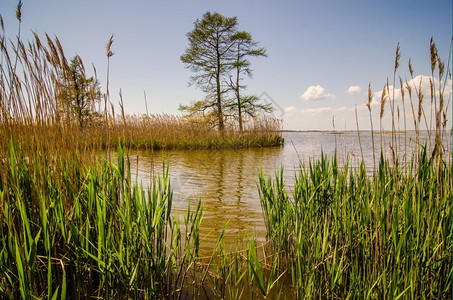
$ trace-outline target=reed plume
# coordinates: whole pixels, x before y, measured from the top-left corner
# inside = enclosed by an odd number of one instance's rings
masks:
[[[372,109],[371,109],[373,97],[371,86],[371,82],[370,81],[368,88],[368,100],[366,104],[367,107],[369,112],[370,123],[372,139],[372,143],[373,163],[373,170],[377,169],[376,168],[375,148],[374,139],[374,130],[372,114]]]

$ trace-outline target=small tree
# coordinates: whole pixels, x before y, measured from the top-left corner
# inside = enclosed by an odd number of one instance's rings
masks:
[[[234,50],[234,79],[231,75],[227,84],[234,92],[236,101],[229,105],[234,108],[235,106],[238,118],[240,132],[243,132],[243,115],[247,114],[252,117],[254,117],[257,111],[272,112],[273,108],[270,103],[266,104],[260,103],[258,97],[254,95],[249,95],[245,96],[241,95],[241,89],[245,89],[246,85],[241,85],[242,75],[244,74],[252,78],[252,72],[248,58],[249,57],[256,57],[260,56],[267,57],[265,48],[258,48],[258,43],[253,40],[251,34],[242,30],[241,32],[237,32],[230,37],[234,43],[233,52]]]
[[[188,105],[180,105],[179,110],[187,113],[187,119],[193,123],[197,123],[214,127],[218,125],[217,118],[216,114],[212,108],[216,106],[216,102],[206,98],[206,99],[195,101]]]
[[[223,87],[223,78],[226,77],[232,68],[232,59],[233,53],[232,49],[236,43],[231,37],[236,31],[237,21],[236,17],[229,18],[225,17],[218,13],[206,12],[201,20],[197,20],[194,24],[195,28],[187,34],[189,42],[189,46],[180,58],[182,62],[186,64],[186,67],[196,74],[190,77],[189,84],[195,84],[203,89],[204,92],[208,94],[205,103],[207,107],[215,108],[217,119],[217,123],[220,133],[224,132],[223,96],[228,90]]]
[[[75,56],[71,61],[66,77],[63,95],[63,101],[65,106],[70,113],[75,115],[80,128],[84,127],[85,119],[90,118],[94,111],[95,103],[101,100],[101,94],[98,80],[92,77],[86,78],[85,71],[82,60],[79,56]]]

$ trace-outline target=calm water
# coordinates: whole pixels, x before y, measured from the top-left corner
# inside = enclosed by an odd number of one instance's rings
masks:
[[[256,234],[259,241],[264,241],[265,230],[257,186],[259,171],[261,167],[267,177],[274,175],[276,171],[283,167],[287,185],[290,191],[297,167],[301,162],[308,165],[309,158],[320,157],[321,151],[330,158],[336,150],[341,165],[349,154],[352,166],[356,166],[362,156],[357,133],[334,134],[325,132],[292,132],[283,134],[286,144],[282,147],[227,150],[185,150],[148,152],[142,151],[130,152],[132,171],[144,185],[148,185],[153,175],[161,174],[163,161],[168,162],[172,188],[174,192],[174,202],[176,211],[183,212],[187,207],[188,201],[195,203],[198,199],[202,199],[204,203],[204,212],[201,231],[202,244],[201,255],[210,255],[214,244],[225,223],[229,221],[225,237],[226,244],[232,245],[236,243],[237,239],[247,233]],[[372,140],[370,133],[361,133],[360,137],[365,161],[368,169],[372,172],[373,164]],[[404,141],[405,134],[396,135],[400,145],[399,152],[404,154],[405,146],[409,154],[414,146],[415,134],[406,134],[406,147]],[[391,135],[385,134],[384,139],[384,150],[389,151],[388,145]],[[380,137],[375,135],[376,148],[380,147]],[[448,146],[451,150],[451,140],[449,137]],[[428,135],[422,134],[421,138],[426,139]]]

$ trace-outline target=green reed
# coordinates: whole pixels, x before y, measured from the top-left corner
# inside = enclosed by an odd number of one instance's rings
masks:
[[[266,179],[262,171],[259,176],[259,191],[267,232],[267,238],[274,253],[278,255],[280,268],[291,272],[292,287],[297,298],[421,299],[420,298],[450,299],[452,295],[452,168],[450,147],[443,142],[447,136],[451,139],[451,131],[446,127],[448,111],[451,95],[444,95],[449,72],[445,72],[445,66],[438,56],[435,44],[430,40],[432,78],[430,78],[432,112],[426,116],[423,107],[423,93],[420,82],[418,89],[400,79],[402,102],[404,106],[406,91],[412,108],[416,133],[415,150],[410,157],[405,133],[403,159],[398,151],[400,141],[396,136],[395,118],[392,123],[390,148],[392,153],[389,158],[384,156],[381,131],[381,155],[379,160],[374,159],[371,177],[363,161],[356,167],[351,166],[348,158],[342,166],[337,160],[337,153],[330,159],[323,155],[317,160],[310,160],[308,166],[301,164],[294,180],[294,189],[291,194],[286,190],[282,170],[276,173],[274,179]],[[388,98],[393,119],[398,116],[399,106],[394,88],[392,94],[387,82],[384,88],[381,99],[381,124],[385,104]],[[420,124],[424,119],[429,139],[424,142],[420,140]],[[399,43],[396,52],[394,78],[399,64]],[[371,103],[371,87],[369,87],[368,107],[372,126]],[[410,74],[413,78],[412,64],[409,59]],[[438,78],[434,77],[436,67],[438,71]],[[414,89],[417,98],[413,100]]]
[[[265,181],[264,176],[260,175],[261,199],[269,237],[275,251],[283,251],[282,259],[286,259],[286,268],[291,271],[293,285],[299,298],[310,297],[328,297],[391,298],[402,297],[411,299],[426,298],[451,298],[452,269],[451,202],[451,164],[442,163],[441,170],[436,165],[436,159],[423,148],[418,159],[405,170],[398,165],[394,167],[382,158],[374,177],[369,177],[363,164],[355,171],[347,165],[340,167],[335,158],[329,161],[324,155],[317,161],[311,161],[308,168],[302,166],[296,178],[293,195],[289,196],[281,183],[282,177],[277,174],[276,179]],[[281,198],[284,205],[278,203]]]
[[[206,264],[201,263],[200,282],[205,292],[195,295],[204,299],[259,299],[266,298],[273,299],[282,297],[282,291],[285,286],[281,279],[287,272],[279,270],[278,255],[266,255],[264,245],[258,245],[256,239],[245,233],[243,237],[237,241],[236,247],[227,252],[225,249],[224,240],[227,225],[226,223],[213,249],[213,254],[209,257],[203,258],[208,260]],[[291,297],[292,293],[289,289],[285,295]]]
[[[162,176],[158,177],[148,190],[131,181],[128,157],[119,146],[117,165],[104,160],[91,169],[79,164],[77,156],[63,159],[57,158],[53,159],[36,154],[33,158],[25,157],[11,145],[9,156],[1,159],[0,186],[1,205],[0,274],[0,294],[4,297],[29,299],[34,298],[65,298],[67,294],[79,299],[88,296],[107,298],[117,297],[148,298],[178,298],[186,286],[185,279],[190,268],[197,263],[199,243],[198,230],[203,209],[200,201],[193,210],[189,207],[184,217],[184,224],[180,225],[172,213],[172,197],[167,166]]]

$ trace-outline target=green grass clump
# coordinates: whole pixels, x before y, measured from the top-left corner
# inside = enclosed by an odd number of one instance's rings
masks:
[[[172,197],[167,168],[162,176],[157,178],[148,190],[131,183],[128,160],[120,145],[117,165],[105,160],[89,169],[79,163],[77,157],[52,159],[38,154],[33,157],[25,157],[11,145],[9,155],[1,159],[0,186],[1,207],[0,228],[0,296],[14,299],[51,298],[57,297],[63,299],[67,296],[113,298],[178,298],[185,290],[188,270],[197,262],[199,243],[198,232],[203,208],[200,201],[193,212],[189,207],[184,217],[184,223],[180,224],[171,212],[172,206]]]

